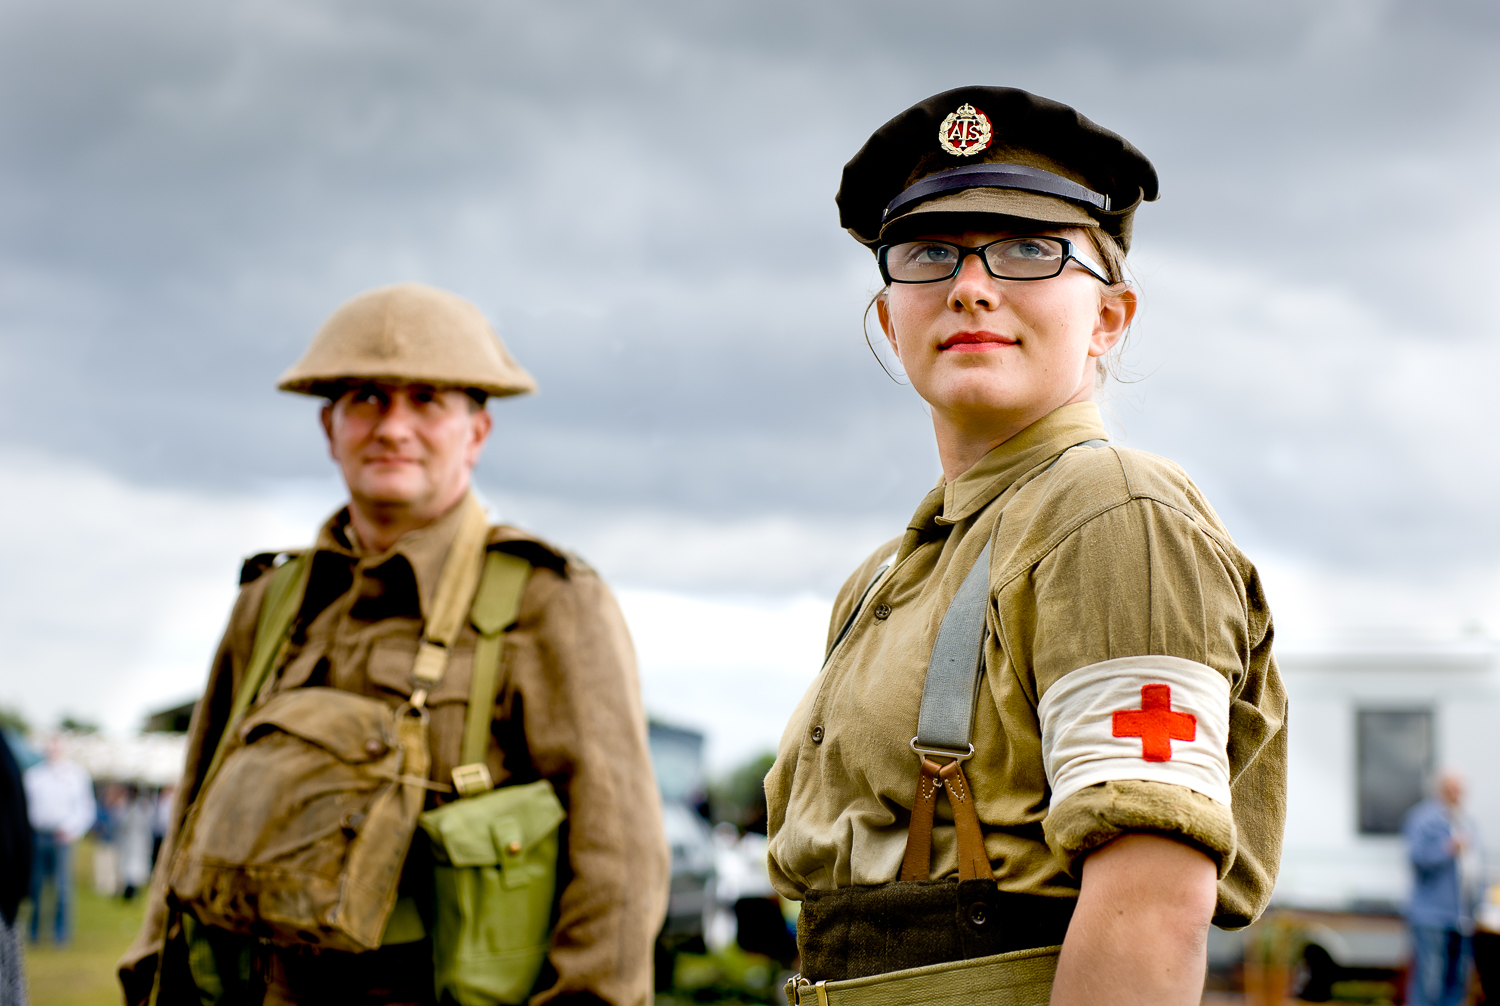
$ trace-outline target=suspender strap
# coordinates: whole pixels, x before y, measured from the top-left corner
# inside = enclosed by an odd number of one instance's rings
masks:
[[[919,715],[918,732],[911,742],[914,749],[923,754],[937,754],[952,758],[968,758],[973,751],[970,739],[982,668],[982,648],[989,597],[990,544],[987,543],[963,581],[945,613],[928,665]]]
[[[994,878],[974,804],[972,791],[962,770],[962,762],[972,755],[971,731],[983,666],[982,648],[989,597],[990,543],[986,543],[945,613],[929,662],[919,716],[918,732],[910,744],[919,754],[921,765],[901,874],[902,881],[926,880],[930,877],[931,839],[938,787],[946,789],[953,812],[958,849],[960,880]],[[928,755],[952,759],[941,766]]]
[[[506,553],[491,551],[485,555],[483,570],[471,611],[471,620],[480,634],[475,649],[470,690],[461,749],[461,764],[453,770],[454,787],[462,797],[491,791],[493,782],[486,763],[493,707],[498,684],[504,630],[515,621],[531,567],[524,559]]]

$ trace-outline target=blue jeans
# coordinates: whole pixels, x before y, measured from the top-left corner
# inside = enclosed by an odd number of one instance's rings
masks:
[[[1412,925],[1410,929],[1413,946],[1413,962],[1408,987],[1408,1006],[1460,1006],[1466,997],[1471,953],[1469,938],[1452,928]]]
[[[43,892],[46,881],[51,878],[55,899],[54,922],[54,940],[59,945],[67,945],[71,936],[71,907],[72,889],[70,843],[58,841],[53,834],[34,831],[34,860],[30,892],[32,911],[30,923],[30,938],[34,943],[39,939]]]

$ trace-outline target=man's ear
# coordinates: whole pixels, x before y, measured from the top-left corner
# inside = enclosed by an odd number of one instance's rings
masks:
[[[333,412],[334,406],[332,402],[328,402],[321,407],[319,415],[320,422],[330,449],[330,454],[332,453],[333,431]]]
[[[469,452],[469,465],[471,469],[477,464],[483,448],[493,428],[493,417],[487,408],[481,407],[472,413],[471,418],[472,424],[471,428],[472,436]]]

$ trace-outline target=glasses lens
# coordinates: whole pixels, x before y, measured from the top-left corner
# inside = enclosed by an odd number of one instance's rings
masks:
[[[954,274],[961,253],[956,246],[944,242],[930,241],[912,241],[893,245],[888,249],[886,261],[887,271],[892,279],[899,282],[926,282],[944,279]]]
[[[1061,241],[1039,237],[1026,237],[1006,240],[989,245],[985,252],[988,265],[992,273],[1002,278],[1023,279],[1047,278],[1059,274],[1066,260],[1066,249]]]

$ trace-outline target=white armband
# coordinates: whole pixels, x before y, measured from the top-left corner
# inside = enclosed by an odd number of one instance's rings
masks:
[[[1139,656],[1108,660],[1082,667],[1065,674],[1043,694],[1038,707],[1044,765],[1054,806],[1083,789],[1106,781],[1135,780],[1163,782],[1187,787],[1227,806],[1230,802],[1228,751],[1229,684],[1223,674],[1206,665],[1182,658],[1166,656]]]

